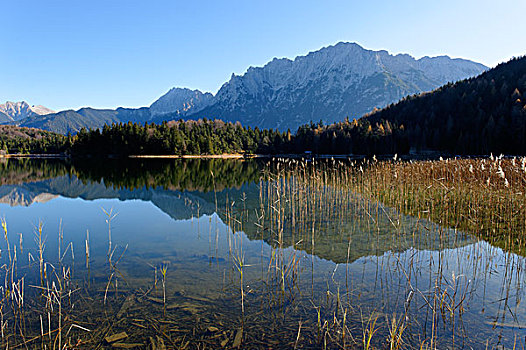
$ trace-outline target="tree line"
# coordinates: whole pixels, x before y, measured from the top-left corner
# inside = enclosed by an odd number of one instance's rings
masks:
[[[164,122],[159,125],[152,123],[142,125],[134,123],[106,125],[102,130],[81,130],[72,142],[71,153],[75,155],[86,155],[109,154],[124,156],[129,155],[210,155],[240,153],[245,154],[283,154],[311,152],[317,154],[348,154],[352,153],[367,154],[375,154],[399,152],[409,148],[404,146],[403,127],[397,127],[387,121],[372,124],[367,121],[347,121],[323,126],[323,122],[313,123],[300,127],[294,136],[290,131],[284,132],[276,130],[245,127],[238,123],[228,123],[218,120],[201,119],[197,121],[181,121]]]
[[[244,127],[239,124],[228,123],[218,120],[201,119],[197,121],[172,121],[159,124],[151,123],[140,124],[131,122],[106,125],[100,130],[90,130],[82,129],[74,138],[71,149],[72,155],[86,155],[109,154],[122,156],[131,155],[210,155],[240,153],[268,153],[282,146],[286,138],[286,134],[276,130],[272,130]]]

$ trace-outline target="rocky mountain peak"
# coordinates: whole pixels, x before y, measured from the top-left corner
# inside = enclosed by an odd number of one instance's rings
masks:
[[[150,110],[152,117],[159,115],[170,113],[174,113],[183,116],[191,112],[193,113],[198,112],[209,105],[213,102],[214,96],[209,92],[204,93],[198,90],[193,90],[186,88],[172,88],[157,100],[150,106]]]

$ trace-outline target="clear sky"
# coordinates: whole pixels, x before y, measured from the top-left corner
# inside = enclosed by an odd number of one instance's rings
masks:
[[[260,66],[275,57],[295,57],[341,41],[356,42],[368,49],[385,49],[392,53],[408,53],[416,57],[443,55],[465,58],[493,66],[512,57],[526,54],[526,0],[356,0],[264,0],[260,1],[244,0],[223,1],[213,0],[158,1],[154,0],[2,0],[2,17],[0,33],[0,102],[25,100],[31,104],[39,104],[58,110],[88,106],[104,108],[147,106],[173,86],[194,88],[215,93],[232,73],[243,74],[249,66]]]

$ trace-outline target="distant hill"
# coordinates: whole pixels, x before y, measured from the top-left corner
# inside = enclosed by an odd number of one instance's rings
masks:
[[[377,123],[383,121],[404,126],[407,139],[413,151],[430,150],[446,151],[455,154],[485,154],[494,153],[517,154],[526,154],[526,57],[514,59],[484,73],[477,77],[446,85],[433,92],[407,98],[400,102],[363,118],[362,122]]]
[[[69,110],[43,116],[33,116],[22,121],[21,126],[43,129],[63,134],[71,133],[75,134],[82,128],[93,129],[100,128],[106,124],[131,121],[141,123],[150,119],[150,112],[148,108],[131,109],[127,108],[119,108],[115,110],[105,109],[105,110],[89,108],[82,108],[77,111]]]
[[[6,113],[0,111],[0,123],[8,123],[12,121],[10,117],[8,116],[10,115],[4,114]]]
[[[77,133],[82,127],[100,128],[105,124],[115,122],[159,122],[172,120],[208,118],[234,122],[239,121],[245,126],[295,131],[301,125],[322,120],[326,123],[340,121],[347,117],[358,117],[375,109],[384,107],[408,95],[432,90],[444,84],[477,75],[487,69],[484,65],[466,60],[450,58],[446,56],[416,59],[408,55],[392,55],[385,51],[374,51],[365,49],[354,43],[339,43],[291,60],[286,58],[273,60],[262,67],[249,67],[246,73],[240,76],[233,74],[230,80],[224,84],[215,96],[209,93],[182,88],[171,89],[148,108],[107,110],[84,108],[77,111],[64,111],[43,116],[33,115],[16,123],[22,126],[35,127],[62,133]],[[0,113],[0,124],[6,119]]]
[[[306,150],[321,154],[399,154],[411,153],[416,154],[484,155],[495,154],[526,155],[526,63],[526,57],[521,57],[500,65],[476,77],[445,85],[434,91],[410,96],[381,110],[370,113],[357,120],[346,120],[328,125],[317,123],[306,124],[299,128],[293,139],[292,152],[301,153]]]

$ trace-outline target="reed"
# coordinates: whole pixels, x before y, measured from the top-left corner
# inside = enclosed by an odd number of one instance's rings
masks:
[[[111,266],[111,260],[110,256],[112,253],[112,228],[111,223],[112,225],[112,220],[119,214],[117,213],[113,214],[113,208],[109,208],[111,209],[109,211],[103,208],[100,209],[105,213],[106,217],[106,221],[108,228],[108,253],[107,253],[110,264]]]
[[[165,265],[163,264],[160,269],[160,270],[162,277],[163,296],[163,314],[166,315],[166,275],[168,267],[168,265]]]
[[[265,180],[260,182],[260,217],[256,214],[257,230],[273,247],[268,270],[275,270],[281,291],[286,290],[285,277],[291,266],[284,254],[287,245],[315,254],[328,245],[322,244],[325,232],[338,231],[338,226],[348,229],[344,255],[340,259],[348,264],[352,261],[354,233],[369,231],[376,245],[384,245],[387,249],[398,246],[411,237],[413,245],[419,245],[420,232],[430,231],[437,235],[441,246],[457,241],[467,232],[485,239],[510,251],[519,252],[526,233],[524,223],[526,176],[525,161],[501,158],[490,160],[457,159],[417,162],[404,162],[395,158],[389,161],[366,160],[360,161],[305,161],[275,159],[266,167]],[[407,282],[408,297],[402,305],[402,314],[384,317],[389,348],[395,349],[404,347],[403,335],[412,327],[407,321],[412,313],[410,304],[415,294],[432,314],[429,318],[430,330],[426,343],[432,348],[436,348],[442,333],[439,322],[451,329],[451,341],[455,344],[457,328],[461,330],[467,301],[475,288],[462,273],[446,276],[442,272],[446,267],[444,253],[439,253],[437,262],[429,261],[431,288],[425,292],[419,289],[418,266],[420,257],[413,255],[407,262],[397,261],[398,268]],[[342,309],[343,320],[336,326],[344,344],[347,318],[339,285],[335,282],[334,294],[327,283],[327,303],[334,298],[337,310]],[[350,277],[346,269],[345,300],[348,305],[352,303]],[[371,346],[374,331],[365,326],[362,333],[367,335],[364,347]],[[318,316],[316,323],[319,335],[322,325],[321,308],[316,308]],[[513,261],[507,265],[517,273],[520,268]],[[411,215],[416,221],[409,226],[405,215]],[[474,252],[473,263],[481,258],[481,252]],[[429,228],[430,223],[438,224],[436,228]],[[438,271],[438,275],[432,276],[431,271]],[[378,324],[376,320],[365,324]]]

